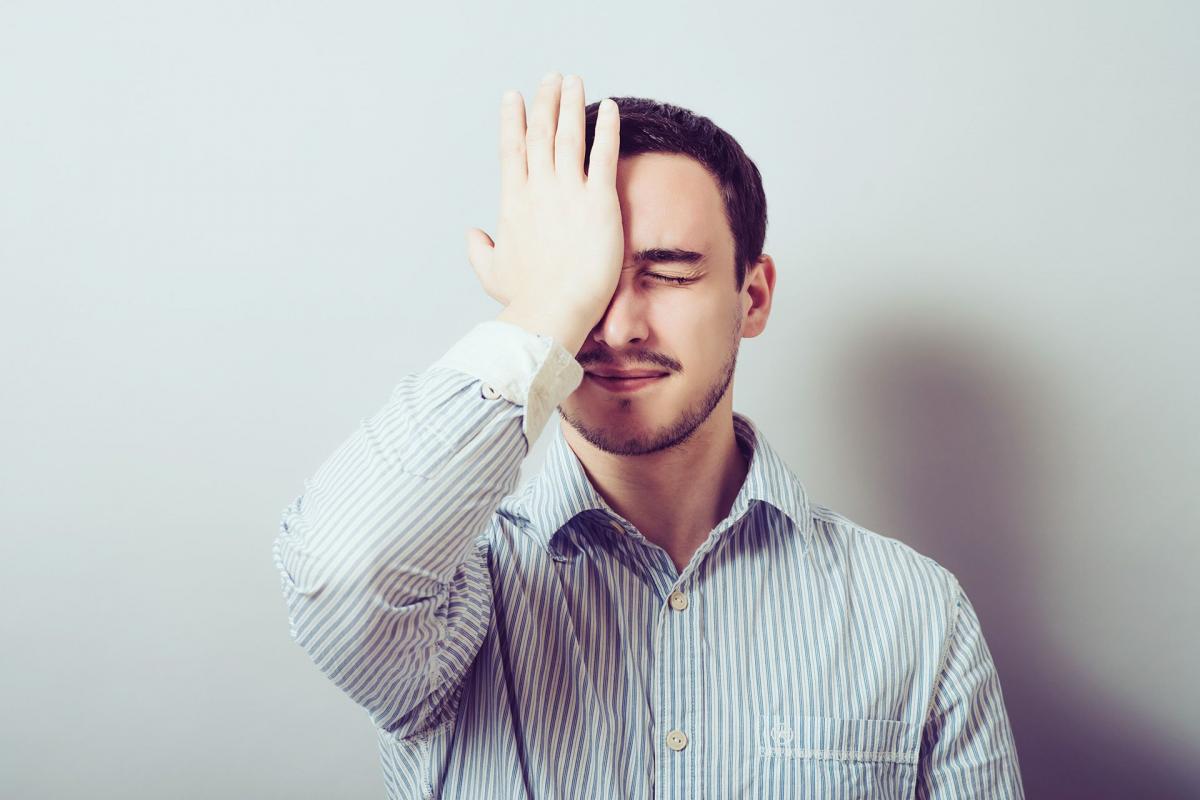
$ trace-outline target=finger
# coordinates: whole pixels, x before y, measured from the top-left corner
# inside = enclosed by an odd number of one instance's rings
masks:
[[[588,185],[595,183],[598,187],[614,188],[620,141],[619,128],[619,110],[615,102],[610,98],[603,98],[598,107],[593,141],[588,162]]]
[[[492,268],[494,255],[494,241],[485,232],[473,227],[466,232],[466,242],[468,258],[472,268],[485,292],[507,306],[507,298],[493,286]]]
[[[529,178],[550,176],[554,169],[554,155],[553,148],[560,98],[561,73],[551,71],[542,81],[538,88],[530,121],[526,134],[526,143]]]
[[[502,98],[500,112],[500,140],[499,153],[501,165],[501,194],[504,196],[523,184],[527,177],[526,162],[525,111],[523,98],[518,91],[508,90]]]
[[[555,175],[583,178],[583,158],[585,121],[584,92],[582,80],[577,75],[568,75],[563,79],[555,143]]]

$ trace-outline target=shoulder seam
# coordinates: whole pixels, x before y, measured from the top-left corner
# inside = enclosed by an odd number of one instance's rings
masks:
[[[812,508],[812,516],[833,524],[843,523],[854,532],[871,536],[887,544],[895,549],[901,549],[925,562],[941,575],[948,580],[948,589],[953,596],[957,583],[957,579],[953,572],[930,556],[921,552],[902,540],[896,538],[865,527],[834,511],[825,507],[814,504]]]

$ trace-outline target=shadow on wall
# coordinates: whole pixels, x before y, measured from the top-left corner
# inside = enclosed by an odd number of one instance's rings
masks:
[[[846,445],[858,453],[864,476],[883,489],[889,521],[877,530],[908,543],[955,573],[975,606],[997,668],[1017,747],[1026,793],[1030,798],[1200,798],[1200,780],[1183,759],[1179,745],[1136,709],[1089,689],[1089,675],[1097,671],[1043,623],[1041,610],[1054,601],[1057,576],[1039,568],[1039,541],[1057,534],[1039,527],[1040,511],[1052,502],[1055,482],[1038,428],[1070,410],[1056,408],[1032,373],[959,327],[952,335],[901,325],[864,331],[858,342],[834,362],[838,364],[839,425],[844,425]]]

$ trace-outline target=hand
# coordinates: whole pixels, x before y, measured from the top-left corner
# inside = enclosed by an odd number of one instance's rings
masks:
[[[540,320],[552,319],[573,325],[573,334],[562,338],[582,340],[604,314],[618,285],[624,254],[622,219],[615,183],[619,148],[619,114],[615,102],[606,98],[599,106],[587,174],[583,172],[585,109],[583,83],[576,75],[563,78],[555,71],[544,78],[538,89],[530,123],[526,130],[523,98],[516,92],[507,93],[500,107],[501,194],[497,241],[476,227],[467,231],[468,258],[486,293],[508,307],[512,314],[529,314]]]

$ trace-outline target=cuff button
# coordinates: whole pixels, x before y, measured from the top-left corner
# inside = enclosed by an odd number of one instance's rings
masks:
[[[483,383],[481,390],[481,394],[484,398],[491,399],[496,399],[501,396],[492,385],[488,383]]]

